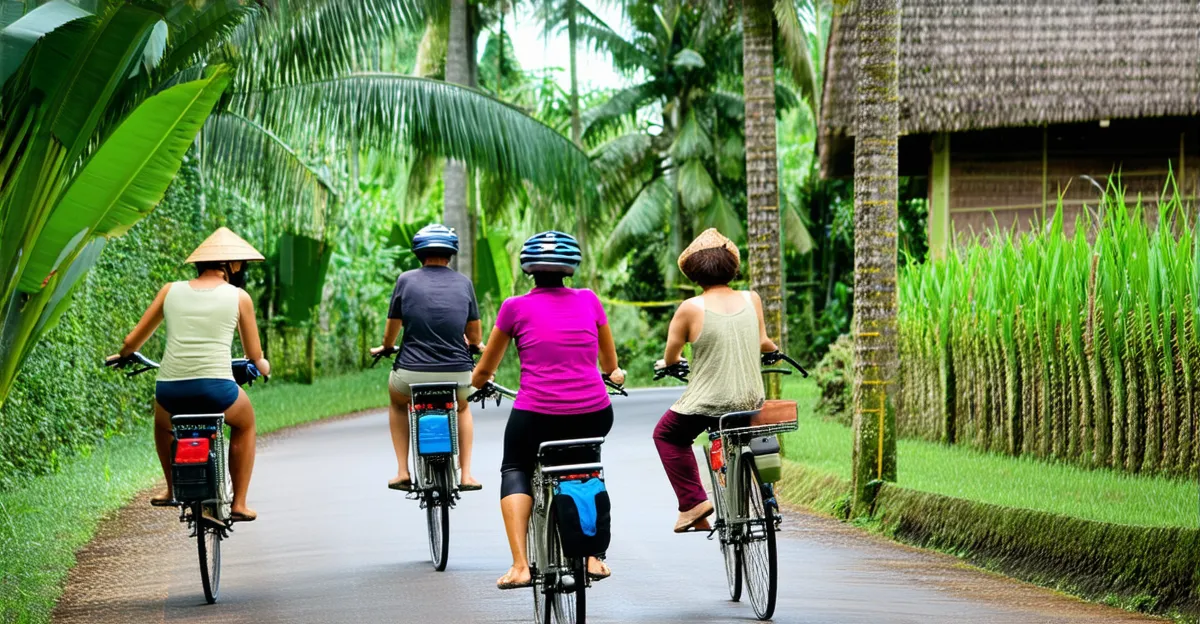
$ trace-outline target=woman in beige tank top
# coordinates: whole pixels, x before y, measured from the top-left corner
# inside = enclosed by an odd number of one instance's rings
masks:
[[[231,345],[235,330],[240,334],[243,351],[264,376],[270,374],[270,364],[263,356],[251,298],[243,288],[245,262],[263,260],[263,256],[250,245],[231,231],[222,227],[197,248],[186,262],[196,263],[197,279],[165,284],[138,324],[126,338],[120,353],[108,359],[124,357],[136,352],[165,320],[167,327],[167,345],[157,377],[155,403],[155,439],[157,452],[167,484],[167,490],[150,501],[154,506],[166,506],[172,503],[170,450],[173,437],[170,418],[174,414],[223,413],[232,433],[230,444],[230,472],[233,488],[231,515],[234,521],[253,521],[257,516],[245,503],[254,460],[256,436],[254,410],[246,394],[234,381],[231,365]]]
[[[670,323],[665,356],[658,364],[659,368],[680,362],[685,343],[692,343],[689,384],[683,395],[660,419],[653,436],[662,462],[678,498],[680,515],[675,526],[676,532],[707,528],[707,518],[714,510],[701,483],[697,464],[692,449],[693,440],[721,415],[731,412],[757,409],[763,405],[764,391],[760,370],[761,354],[775,351],[777,347],[766,335],[761,299],[752,291],[735,291],[727,285],[737,276],[740,263],[737,247],[713,228],[700,235],[680,256],[679,265],[684,274],[703,288],[703,295],[684,301]]]

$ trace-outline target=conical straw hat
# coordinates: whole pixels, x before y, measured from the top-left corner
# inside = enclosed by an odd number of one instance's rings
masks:
[[[723,235],[715,228],[709,228],[701,233],[681,254],[678,259],[678,265],[681,270],[686,259],[698,252],[703,250],[723,247],[732,254],[740,268],[740,254],[736,245],[729,239]]]
[[[201,244],[197,248],[187,259],[186,263],[240,261],[263,261],[264,257],[253,246],[226,227],[220,227]]]

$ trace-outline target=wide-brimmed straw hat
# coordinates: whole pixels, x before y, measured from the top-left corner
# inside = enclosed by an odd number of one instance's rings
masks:
[[[195,249],[187,259],[186,263],[213,262],[252,261],[264,261],[264,256],[245,240],[227,228],[220,227]]]
[[[732,255],[737,262],[737,266],[740,267],[740,253],[733,241],[723,235],[716,228],[709,228],[701,233],[681,254],[678,259],[678,265],[682,271],[684,262],[691,256],[700,251],[717,248],[724,248]]]

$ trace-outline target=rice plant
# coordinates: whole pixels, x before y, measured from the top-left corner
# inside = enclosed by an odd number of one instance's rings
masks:
[[[903,384],[898,423],[901,434],[995,451],[1140,472],[1180,475],[1193,473],[1200,458],[1200,438],[1197,434],[1200,399],[1196,386],[1200,355],[1196,329],[1200,266],[1196,225],[1173,186],[1154,202],[1130,202],[1114,185],[1103,199],[1096,223],[1085,210],[1070,237],[1065,235],[1061,202],[1045,228],[1024,234],[1000,233],[986,247],[977,240],[941,260],[910,266],[901,278],[899,319]]]

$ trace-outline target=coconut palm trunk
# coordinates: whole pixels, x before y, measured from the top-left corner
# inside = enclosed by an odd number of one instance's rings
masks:
[[[443,222],[458,233],[460,240],[460,248],[453,265],[460,272],[473,279],[473,241],[468,204],[468,178],[465,165],[461,161],[447,159],[444,169],[444,205]],[[450,0],[449,31],[445,73],[446,82],[464,85],[471,85],[470,33],[467,0]]]
[[[895,385],[898,366],[897,333],[897,291],[898,64],[900,26],[900,0],[861,0],[857,9],[858,62],[855,119],[854,191],[855,201],[854,366],[855,375],[854,398],[853,505],[855,515],[868,513],[880,481],[895,481],[896,474],[894,397],[899,393]]]
[[[745,119],[745,140],[747,195],[747,232],[751,286],[762,298],[767,333],[778,344],[782,343],[784,313],[780,236],[780,215],[778,203],[778,187],[774,63],[773,0],[743,0],[743,44]],[[778,398],[780,393],[779,376],[768,376],[768,397]]]

